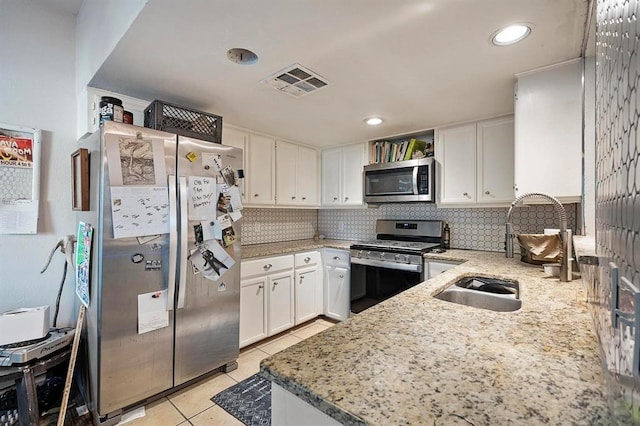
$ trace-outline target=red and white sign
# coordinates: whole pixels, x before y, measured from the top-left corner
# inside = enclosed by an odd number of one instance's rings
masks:
[[[0,165],[18,167],[29,168],[33,168],[33,140],[28,138],[19,138],[0,135]]]

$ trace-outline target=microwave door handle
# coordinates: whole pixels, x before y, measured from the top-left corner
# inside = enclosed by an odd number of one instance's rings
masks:
[[[413,186],[413,193],[414,195],[418,195],[418,177],[419,167],[415,166],[417,167],[413,167],[413,174],[412,178]]]

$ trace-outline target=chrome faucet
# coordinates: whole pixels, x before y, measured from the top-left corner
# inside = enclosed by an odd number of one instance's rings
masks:
[[[514,209],[525,199],[530,198],[542,198],[551,202],[554,206],[560,220],[560,235],[562,243],[562,262],[560,266],[560,281],[567,282],[572,280],[572,231],[567,228],[567,221],[565,209],[557,199],[549,195],[541,193],[527,193],[520,196],[513,201],[507,215],[505,227],[505,251],[506,257],[510,258],[514,257],[513,239],[515,238],[512,229],[511,217]]]

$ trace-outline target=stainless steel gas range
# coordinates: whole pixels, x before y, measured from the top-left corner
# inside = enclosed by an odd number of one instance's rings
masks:
[[[356,314],[425,280],[423,265],[423,254],[430,252],[443,252],[443,222],[436,220],[378,220],[376,224],[377,239],[372,241],[360,242],[350,246],[351,268],[351,312]]]

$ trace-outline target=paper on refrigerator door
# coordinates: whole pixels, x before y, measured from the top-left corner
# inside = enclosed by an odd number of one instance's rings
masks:
[[[141,334],[165,327],[169,326],[169,313],[167,310],[167,303],[168,299],[167,294],[167,289],[159,291],[153,292],[138,295],[138,334]]]
[[[129,136],[107,133],[105,137],[106,152],[109,169],[109,181],[112,186],[130,185],[159,186],[165,185],[166,177],[164,139],[145,138],[133,136]]]
[[[220,224],[217,219],[210,220],[201,222],[203,236],[203,240],[211,240],[213,239],[218,240],[222,240],[222,228]]]
[[[116,186],[111,188],[111,204],[114,238],[134,237],[169,233],[169,212],[168,189],[164,187],[148,187]]]
[[[235,264],[235,260],[220,245],[216,240],[209,240],[199,245],[197,249],[191,252],[189,259],[197,270],[206,278],[214,281],[218,279]]]
[[[218,197],[218,189],[215,177],[189,176],[188,183],[188,189],[189,193],[188,214],[189,220],[203,220],[216,217],[216,204]]]

